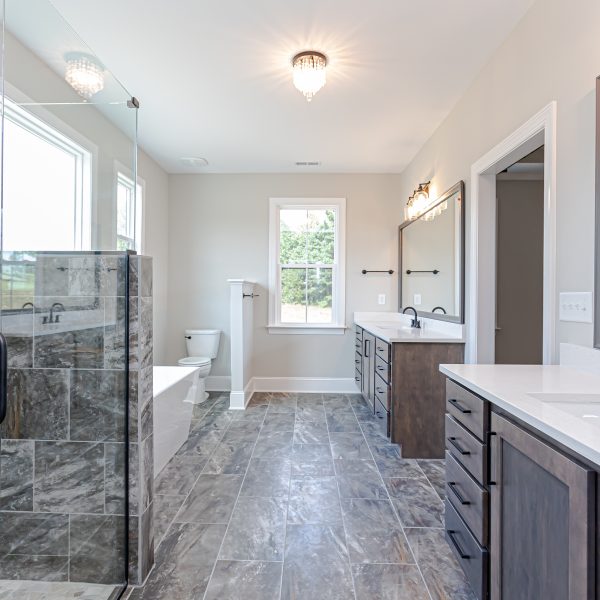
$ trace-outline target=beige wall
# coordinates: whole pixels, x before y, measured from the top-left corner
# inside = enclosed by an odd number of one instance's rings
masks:
[[[211,375],[229,375],[229,299],[228,278],[244,278],[258,282],[260,297],[255,300],[255,342],[254,375],[259,376],[294,377],[353,377],[353,330],[343,335],[280,335],[267,333],[268,230],[270,197],[347,197],[347,215],[346,322],[351,325],[354,310],[397,310],[397,275],[361,275],[361,269],[397,269],[397,228],[402,216],[402,206],[397,192],[399,177],[395,175],[367,175],[258,174],[254,175],[171,175],[169,179],[169,311],[168,360],[173,363],[185,354],[183,330],[192,327],[220,328],[225,335]],[[386,293],[387,303],[384,307],[377,304],[378,293]]]
[[[558,291],[589,291],[593,290],[594,232],[594,176],[595,78],[600,72],[600,46],[598,34],[600,19],[600,2],[585,0],[538,0],[481,73],[461,100],[403,173],[399,199],[405,200],[420,181],[432,180],[433,189],[440,193],[462,178],[467,184],[467,223],[469,215],[469,178],[471,164],[552,100],[557,100],[557,222],[557,275]],[[560,341],[592,346],[592,325],[562,322],[559,327]]]

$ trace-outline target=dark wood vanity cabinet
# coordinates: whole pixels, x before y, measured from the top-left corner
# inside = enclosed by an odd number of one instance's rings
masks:
[[[479,600],[600,600],[599,573],[600,529],[596,521],[599,507],[597,468],[587,465],[578,458],[562,450],[539,434],[516,422],[485,400],[464,387],[448,379],[446,387],[446,538]]]
[[[514,599],[541,598],[548,600],[591,600],[598,597],[595,591],[596,473],[592,468],[585,466],[511,421],[497,414],[492,414],[491,478],[494,483],[491,487],[490,513],[491,599]]]

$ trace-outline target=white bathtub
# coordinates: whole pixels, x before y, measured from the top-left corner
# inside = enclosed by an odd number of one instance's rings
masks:
[[[153,370],[153,414],[154,436],[154,473],[156,477],[163,468],[176,453],[188,437],[194,404],[198,403],[197,399],[198,367],[167,366],[155,366]]]

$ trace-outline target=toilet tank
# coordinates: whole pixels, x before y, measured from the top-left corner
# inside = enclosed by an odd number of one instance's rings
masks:
[[[198,356],[207,357],[213,359],[217,356],[221,334],[220,330],[199,330],[185,330],[185,337],[187,352],[188,356]]]

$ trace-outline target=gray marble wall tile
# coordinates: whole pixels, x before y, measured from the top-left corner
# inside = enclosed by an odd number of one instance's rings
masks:
[[[219,560],[216,564],[204,600],[255,600],[278,599],[280,595],[282,568],[282,563],[254,561],[227,561]]]
[[[35,335],[34,358],[34,366],[40,368],[67,368],[100,369],[104,368],[104,329],[103,325],[96,328],[74,330],[69,332],[40,335]]]
[[[0,429],[2,438],[27,439],[68,439],[68,371],[60,370],[34,369],[9,369],[8,378],[8,414]]]
[[[125,514],[125,459],[125,443],[104,443],[105,461],[105,480],[104,493],[105,513],[110,514],[117,514],[121,515]],[[137,512],[137,490],[131,490],[135,493],[132,494],[135,504],[135,509]]]
[[[289,495],[291,464],[289,460],[285,459],[267,459],[253,458],[250,462],[240,494],[242,496],[267,497],[276,497],[285,498]]]
[[[35,275],[35,296],[64,296],[68,294],[69,284],[69,256],[65,255],[61,256],[56,256],[40,254],[36,256]]]
[[[118,584],[125,581],[125,520],[122,516],[88,515],[72,515],[70,517],[70,580],[107,584]]]
[[[139,569],[139,576],[141,581],[145,581],[154,563],[155,556],[154,555],[154,504],[152,501],[141,517],[140,532],[140,546]]]
[[[68,580],[68,556],[35,555],[5,555],[0,560],[0,580],[16,580],[20,579],[42,581],[52,581],[56,582]]]
[[[139,444],[139,447],[141,455],[140,466],[142,470],[139,477],[140,493],[140,511],[145,511],[152,502],[154,490],[154,472],[153,435],[151,435]]]
[[[2,322],[2,332],[6,338],[8,350],[8,368],[33,368],[33,326],[34,312],[32,307],[20,308],[26,303],[34,301],[33,295],[23,296],[11,297],[11,302],[3,301],[3,309],[17,309],[17,312],[11,313],[4,310]]]
[[[388,565],[365,564],[353,566],[353,575],[357,600],[431,600],[418,567],[414,565]]]
[[[6,439],[0,441],[0,510],[27,511],[33,511],[33,474],[34,442],[29,440],[10,440]]]
[[[175,519],[176,522],[217,523],[228,523],[231,514],[242,483],[242,476],[232,475],[210,475],[200,475],[198,479]]]
[[[35,445],[34,510],[43,512],[100,513],[104,512],[104,451],[103,444],[82,442],[38,442]]]
[[[129,305],[129,369],[132,371],[139,371],[140,367],[139,354],[139,297],[135,296],[130,296],[128,301]]]
[[[347,600],[354,597],[353,586],[343,527],[338,525],[291,525],[287,527],[281,596],[281,600],[293,600],[297,598],[319,598],[319,600]]]
[[[153,305],[152,298],[144,297],[140,297],[139,328],[139,335],[138,339],[139,347],[139,363],[141,369],[153,366]]]
[[[151,257],[145,256],[140,256],[139,259],[140,277],[138,278],[139,286],[138,295],[142,297],[149,297],[153,296],[153,262]]]
[[[73,296],[93,296],[99,294],[100,283],[99,262],[98,257],[91,255],[78,256],[70,257],[68,263],[68,295]]]
[[[139,422],[140,418],[139,407],[139,371],[129,369],[129,388],[128,392],[129,412],[129,437],[131,441],[139,442]]]
[[[173,523],[161,544],[156,557],[156,566],[144,587],[135,589],[129,600],[154,600],[160,598],[184,599],[203,598],[226,529],[226,525],[208,525],[192,523]]]
[[[126,360],[125,352],[126,350],[126,335],[127,329],[125,321],[127,297],[105,297],[104,345],[104,367],[107,369],[124,369]]]
[[[439,497],[427,480],[423,478],[419,479],[393,478],[385,481],[390,495],[404,527],[444,527],[444,507]]]
[[[5,333],[8,352],[8,358],[7,363],[9,368],[33,368],[33,333],[31,336],[13,335]],[[7,321],[6,317],[3,321]]]
[[[105,370],[70,370],[70,439],[84,441],[122,441],[125,435],[126,399],[125,395],[126,375],[125,371]]]
[[[125,296],[126,292],[126,279],[127,257],[123,255],[102,255],[97,258],[97,263],[99,268],[100,290],[100,295],[105,296]]]
[[[286,501],[282,499],[271,498],[240,497],[233,513],[221,550],[219,558],[225,560],[258,560],[279,561],[283,560],[285,534],[286,528]],[[253,515],[250,520],[247,515]]]
[[[128,450],[129,478],[129,515],[138,515],[141,513],[140,508],[140,502],[141,474],[139,443],[130,441]]]
[[[0,512],[0,542],[3,554],[40,555],[68,556],[68,515],[19,512]]]

